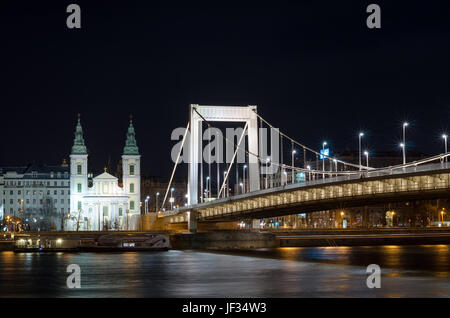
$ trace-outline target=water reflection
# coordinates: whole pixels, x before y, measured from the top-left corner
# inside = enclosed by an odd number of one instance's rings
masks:
[[[195,251],[177,251],[146,253],[100,253],[16,254],[9,252],[0,252],[0,297],[186,297],[395,297],[450,296],[450,270],[449,257],[450,249],[448,245],[432,246],[337,247],[264,249],[248,251],[215,252]],[[379,264],[382,269],[382,289],[371,290],[366,287],[366,267],[370,264]],[[72,291],[66,287],[66,267],[70,264],[77,264],[81,267],[82,289]]]

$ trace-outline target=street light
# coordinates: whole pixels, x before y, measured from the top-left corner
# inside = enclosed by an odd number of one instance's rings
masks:
[[[447,134],[443,134],[442,137],[444,139],[445,153],[446,155],[448,151],[447,148],[448,135]],[[447,162],[447,157],[445,157],[445,162]]]
[[[362,162],[361,155],[361,142],[362,144],[361,140],[364,135],[364,133],[360,132],[359,135],[359,169],[361,172],[362,168],[362,164],[361,160]]]
[[[292,167],[292,178],[291,182],[293,185],[294,181],[294,155],[296,154],[296,150],[293,150],[292,153],[291,165]]]
[[[158,211],[158,199],[160,194],[158,191],[156,194],[156,198],[155,213],[159,212]]]
[[[405,150],[406,146],[406,142],[405,138],[406,132],[406,128],[409,124],[408,122],[404,122],[403,125],[403,147],[402,145],[403,153],[403,163],[405,166],[406,162],[406,153],[405,155],[406,148]]]
[[[327,142],[323,142],[322,152],[323,166],[323,172],[325,171],[325,147],[327,144]],[[324,179],[325,177],[325,173],[323,173],[323,177]]]
[[[268,173],[267,169],[268,170],[267,166],[269,165],[271,159],[270,158],[270,157],[266,159],[266,170],[265,183],[265,187],[267,190],[268,186],[268,175],[267,171]]]
[[[173,194],[174,189],[172,186],[171,191],[171,196],[169,200],[171,204],[171,210],[173,209],[173,205],[174,201]]]
[[[206,177],[206,181],[207,195],[206,195],[208,199],[210,197],[209,193],[210,195],[210,185],[209,187],[210,183],[210,177],[208,176]]]
[[[241,188],[241,193],[243,193],[243,183],[242,182],[239,184]]]
[[[366,156],[366,166],[369,167],[369,152],[368,151],[364,151],[364,155]]]
[[[405,144],[404,143],[400,143],[400,145],[398,145],[402,148],[403,154],[403,162],[405,165]]]
[[[145,213],[146,215],[149,211],[149,205],[150,197],[148,194],[145,200]]]
[[[247,188],[246,185],[246,173],[247,165],[244,165],[243,168],[243,179],[244,189],[244,193],[245,193]]]
[[[311,181],[311,168],[308,164],[307,168],[309,171],[309,181]]]

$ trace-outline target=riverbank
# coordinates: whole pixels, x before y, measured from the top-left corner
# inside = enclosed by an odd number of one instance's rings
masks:
[[[313,230],[291,231],[238,231],[230,230],[194,233],[142,232],[48,232],[39,234],[40,239],[55,243],[50,244],[46,251],[54,252],[63,248],[68,248],[76,252],[106,252],[164,250],[170,249],[179,250],[230,250],[287,247],[313,247],[336,246],[373,246],[396,245],[450,245],[450,230],[441,228],[421,229],[400,229],[378,229],[364,230],[360,229],[344,230]],[[0,242],[0,251],[14,251],[14,242],[4,240]],[[153,237],[157,241],[157,236],[163,238],[164,244],[155,245],[149,236]],[[30,238],[36,239],[38,233],[26,233],[22,240]],[[16,245],[16,250],[21,252],[34,251],[44,251],[40,249],[25,248],[17,249]],[[151,243],[143,246],[144,241]],[[20,236],[16,236],[17,241]]]

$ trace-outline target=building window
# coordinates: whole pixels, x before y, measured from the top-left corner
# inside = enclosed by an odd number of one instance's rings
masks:
[[[134,166],[133,164],[129,166],[129,175],[134,175],[135,173],[135,164]]]
[[[54,195],[57,195],[57,190],[54,190]]]
[[[61,190],[61,194],[64,195],[64,190]]]
[[[122,213],[122,208],[119,208],[119,216],[122,216],[123,212]]]
[[[81,165],[77,165],[77,174],[80,175],[82,174],[82,166]]]
[[[103,208],[103,216],[105,217],[106,216],[107,218],[108,214],[108,208],[109,207],[105,206]]]
[[[21,195],[21,190],[18,190],[18,195]]]
[[[80,200],[79,202],[78,200],[77,208],[80,212],[81,208],[81,204],[82,205]]]
[[[80,193],[82,192],[82,185],[83,184],[79,183],[77,185],[77,192]]]
[[[134,193],[134,183],[131,183],[130,186],[130,193]]]
[[[135,209],[135,205],[134,201],[130,201],[130,210],[134,210]]]

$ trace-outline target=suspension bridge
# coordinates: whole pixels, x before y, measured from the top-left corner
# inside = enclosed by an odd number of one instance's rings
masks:
[[[199,222],[217,222],[244,219],[253,219],[253,228],[259,228],[259,219],[279,216],[360,206],[416,200],[429,200],[450,197],[450,166],[448,162],[448,152],[413,162],[406,162],[404,154],[403,164],[380,168],[373,168],[369,166],[367,157],[366,165],[361,164],[361,145],[359,152],[359,164],[344,161],[327,153],[323,147],[322,151],[317,151],[292,138],[258,114],[256,106],[203,106],[192,104],[190,108],[190,117],[180,144],[168,187],[161,205],[159,217],[166,224],[187,223],[189,231],[195,232]],[[219,161],[218,149],[214,149],[216,162],[211,161],[211,147],[203,151],[204,140],[211,142],[210,130],[205,139],[203,129],[205,124],[210,129],[214,122],[244,123],[244,127],[237,139],[226,136],[222,136],[224,142],[232,147],[232,154],[224,164]],[[166,210],[165,208],[172,181],[184,151],[187,151],[188,180],[187,203],[183,206]],[[231,195],[230,180],[234,170],[236,179],[234,195]],[[271,132],[270,142],[263,137],[263,128],[268,128]],[[297,164],[293,157],[297,154],[302,156],[302,164]],[[212,179],[216,181],[217,191],[213,194]],[[271,154],[267,154],[269,147]]]

